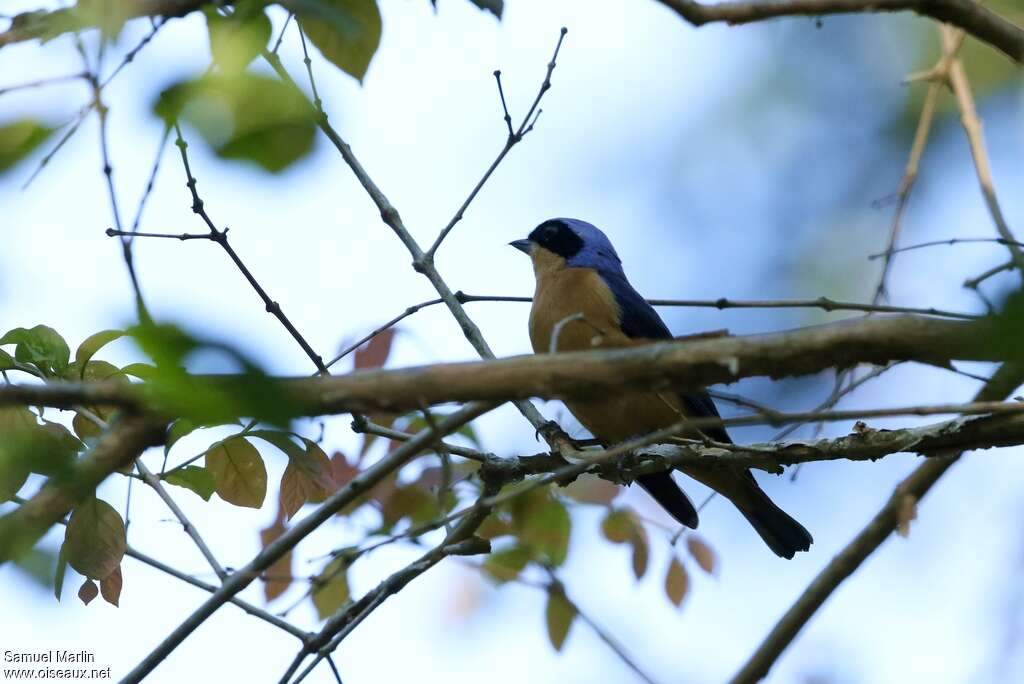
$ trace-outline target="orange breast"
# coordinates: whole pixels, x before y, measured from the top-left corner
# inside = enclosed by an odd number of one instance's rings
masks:
[[[556,351],[578,351],[599,348],[619,348],[647,342],[628,338],[619,328],[620,312],[612,291],[593,269],[563,268],[537,274],[537,284],[529,325],[531,342],[535,353],[548,353],[551,349],[552,333],[558,328]],[[566,405],[577,419],[597,438],[607,443],[616,442],[669,425],[679,420],[681,407],[677,397],[663,393],[628,393],[567,401]]]

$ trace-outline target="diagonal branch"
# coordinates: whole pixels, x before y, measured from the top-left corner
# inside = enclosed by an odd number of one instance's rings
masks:
[[[115,470],[129,464],[148,447],[162,443],[165,437],[165,422],[149,416],[125,416],[102,434],[88,455],[73,462],[66,473],[49,479],[39,491],[23,505],[0,519],[0,564],[18,557],[33,546],[43,534],[66,515],[83,498],[95,491],[96,486]]]
[[[959,27],[976,38],[997,48],[1018,63],[1024,63],[1024,29],[972,0],[784,0],[780,2],[768,2],[761,0],[715,4],[704,4],[691,0],[657,0],[697,27],[708,23],[723,22],[733,25],[745,24],[783,17],[802,16],[819,16],[837,14],[911,11],[922,16]]]
[[[437,422],[437,430],[431,427],[423,431],[378,462],[364,470],[347,484],[329,497],[314,511],[266,547],[247,565],[229,576],[211,597],[165,638],[162,643],[122,679],[122,684],[134,684],[141,681],[197,628],[218,609],[250,584],[277,560],[332,516],[410,460],[441,437],[455,431],[461,426],[492,409],[494,404],[472,403]]]
[[[888,501],[865,528],[823,569],[781,619],[737,674],[730,680],[731,684],[753,684],[766,676],[771,667],[823,603],[896,529],[900,520],[900,513],[908,504],[913,507],[959,458],[960,454],[955,449],[948,456],[929,460],[914,470],[896,489]],[[978,394],[975,400],[986,401],[1003,399],[1024,381],[1024,368],[1011,364],[1004,364]]]

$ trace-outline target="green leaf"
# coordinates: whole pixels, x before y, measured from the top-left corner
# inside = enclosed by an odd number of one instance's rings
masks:
[[[437,498],[420,486],[412,485],[406,485],[395,489],[387,499],[383,509],[384,524],[389,527],[394,525],[402,519],[408,517],[413,524],[420,524],[428,522],[440,516],[440,510]]]
[[[267,472],[262,458],[253,445],[241,437],[232,437],[213,446],[206,454],[206,467],[214,476],[218,495],[224,500],[237,506],[260,508],[265,500],[267,485]]]
[[[73,512],[66,528],[64,548],[68,564],[85,577],[101,580],[110,575],[119,565],[127,547],[125,527],[120,515],[113,507],[101,500],[93,497],[80,504]]]
[[[362,82],[373,56],[379,45],[382,27],[381,16],[375,0],[306,0],[290,3],[302,30],[323,55],[336,66]]]
[[[122,373],[144,380],[153,379],[158,374],[158,369],[154,365],[140,362],[130,364],[122,368]]]
[[[55,597],[58,602],[61,600],[63,586],[66,574],[67,565],[68,565],[63,544],[62,544],[58,554],[56,569],[53,588]]]
[[[75,360],[79,367],[84,372],[88,362],[102,347],[124,336],[126,332],[119,330],[106,330],[92,335],[82,342],[78,348],[75,355]]]
[[[14,559],[15,566],[29,578],[38,584],[49,589],[54,585],[54,569],[56,562],[55,554],[51,551],[37,548],[31,548]]]
[[[0,349],[0,370],[8,370],[17,368],[17,364],[13,357],[8,353]]]
[[[15,485],[19,487],[20,471],[25,470],[49,476],[65,476],[77,453],[83,446],[82,442],[74,437],[63,425],[47,421],[40,425],[34,414],[22,407],[0,408],[0,469],[5,473],[1,478],[6,485],[2,493],[13,495],[10,491]]]
[[[638,524],[632,512],[627,509],[618,509],[611,511],[606,515],[601,524],[601,530],[606,539],[617,544],[629,542],[637,533]]]
[[[195,80],[183,81],[163,91],[154,106],[154,112],[168,123],[180,119],[192,125],[220,158],[250,160],[269,172],[279,172],[312,151],[316,128],[312,105],[301,91],[278,80],[247,72],[232,73],[209,73]]]
[[[169,484],[189,489],[205,500],[209,500],[216,489],[216,483],[214,475],[205,467],[190,465],[170,472],[165,476],[164,481]]]
[[[566,559],[571,530],[571,521],[568,511],[559,501],[550,498],[546,505],[528,518],[519,530],[519,538],[521,543],[544,555],[549,563],[554,566],[560,566]]]
[[[173,325],[143,324],[128,331],[145,353],[155,360],[158,368],[146,378],[144,389],[153,403],[166,413],[189,419],[195,424],[210,425],[230,423],[243,415],[278,425],[285,425],[296,412],[295,404],[282,395],[276,384],[263,372],[261,368],[238,349],[228,344],[195,338]],[[242,382],[234,383],[228,388],[211,377],[192,375],[182,366],[188,356],[202,349],[209,349],[226,355],[242,367]]]
[[[214,6],[205,6],[202,11],[206,17],[211,53],[217,66],[227,72],[237,72],[245,69],[261,52],[266,46],[271,36],[272,27],[270,21],[264,13],[257,8],[255,11],[244,11],[245,5],[252,7],[251,3],[237,3],[235,12],[230,16],[224,16],[218,13]]]
[[[483,565],[483,570],[496,581],[500,583],[515,580],[532,558],[530,550],[523,547],[518,546],[492,553],[488,556]]]
[[[545,613],[548,637],[556,652],[561,650],[577,613],[575,606],[569,602],[564,594],[560,589],[552,588],[549,592]]]
[[[25,484],[30,473],[30,469],[19,459],[8,456],[5,450],[0,452],[0,502],[10,501]]]
[[[19,161],[28,155],[51,135],[55,129],[50,128],[32,120],[25,119],[17,121],[0,124],[0,174],[11,168]]]
[[[15,359],[22,362],[32,364],[47,376],[61,376],[68,365],[71,354],[68,346],[61,336],[53,329],[44,325],[37,325],[30,329],[22,328],[16,328],[7,332],[0,340],[0,345],[7,344],[16,344]]]
[[[313,579],[313,588],[312,599],[320,618],[324,619],[332,615],[350,599],[350,592],[347,575],[348,563],[346,558],[340,556],[330,562],[319,575]]]
[[[499,19],[501,19],[504,7],[504,0],[470,0],[473,4],[479,8],[490,12]]]

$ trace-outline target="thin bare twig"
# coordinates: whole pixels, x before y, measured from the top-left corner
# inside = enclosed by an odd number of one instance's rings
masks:
[[[551,60],[547,66],[546,75],[531,106],[517,129],[513,131],[511,120],[500,78],[500,70],[494,72],[504,115],[503,118],[508,129],[508,135],[503,147],[489,167],[449,222],[441,231],[426,253],[426,258],[431,261],[441,244],[458,222],[462,220],[464,213],[487,181],[511,149],[523,139],[525,135],[531,131],[540,113],[538,107],[543,96],[551,87],[551,77],[556,65],[556,60],[567,31],[563,26]]]

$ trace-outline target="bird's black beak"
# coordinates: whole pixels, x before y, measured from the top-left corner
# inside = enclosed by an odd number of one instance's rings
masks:
[[[509,245],[529,255],[531,251],[532,241],[528,239],[521,239],[510,242]]]

